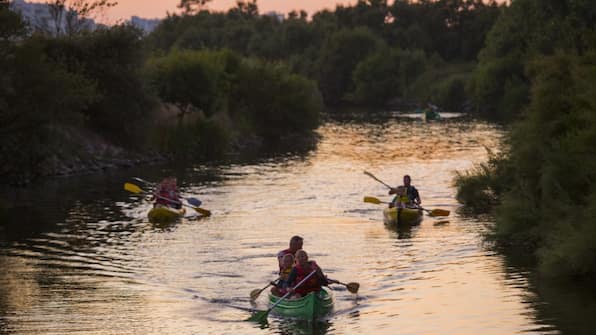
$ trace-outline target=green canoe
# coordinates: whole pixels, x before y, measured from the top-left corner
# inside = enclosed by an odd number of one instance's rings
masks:
[[[165,206],[159,206],[151,209],[148,214],[148,217],[151,222],[160,223],[171,222],[176,220],[184,216],[185,212],[185,208],[177,209]]]
[[[419,209],[405,208],[400,209],[399,214],[399,221],[398,218],[398,213],[397,208],[384,208],[383,215],[385,224],[390,225],[415,225],[419,224],[422,220],[423,216],[423,212]]]
[[[332,310],[333,306],[333,299],[331,294],[327,290],[323,289],[318,292],[312,292],[301,298],[284,300],[271,311],[278,315],[308,320],[313,320],[323,316]],[[270,293],[268,298],[271,306],[280,298]]]

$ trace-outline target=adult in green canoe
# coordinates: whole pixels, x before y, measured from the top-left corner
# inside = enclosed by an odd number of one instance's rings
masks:
[[[303,243],[303,239],[301,236],[295,235],[290,240],[289,244],[289,248],[279,251],[277,255],[279,266],[280,272],[283,268],[283,263],[282,265],[283,258],[286,254],[290,254],[294,256],[298,250],[302,249]]]
[[[403,180],[403,186],[406,190],[406,194],[409,201],[406,205],[408,207],[419,207],[421,203],[420,195],[418,191],[415,187],[411,185],[411,177],[408,175],[404,175]],[[389,189],[389,195],[398,194],[399,191],[397,187]],[[391,202],[394,203],[396,199]]]
[[[317,292],[322,290],[322,286],[327,286],[329,283],[321,268],[320,268],[315,261],[309,261],[307,252],[301,249],[296,252],[296,263],[289,276],[288,282],[291,283],[290,287],[294,286],[305,278],[314,271],[317,272],[296,289],[290,288],[289,291],[294,293],[294,297],[298,298],[306,295],[311,292]]]

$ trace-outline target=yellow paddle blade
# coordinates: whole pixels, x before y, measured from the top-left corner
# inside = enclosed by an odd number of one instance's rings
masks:
[[[211,216],[211,211],[198,207],[192,207],[193,209],[199,213],[204,216]]]
[[[124,189],[130,192],[135,193],[143,193],[143,191],[141,188],[134,184],[130,183],[125,183],[124,185]]]
[[[365,196],[364,198],[364,202],[376,204],[382,204],[383,202],[377,198],[375,197]]]
[[[450,212],[449,210],[439,209],[434,209],[429,212],[429,216],[449,216]]]

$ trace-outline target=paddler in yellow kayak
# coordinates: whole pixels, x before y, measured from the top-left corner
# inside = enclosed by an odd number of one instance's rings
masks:
[[[415,187],[411,185],[411,177],[408,175],[404,175],[403,180],[403,188],[405,188],[405,192],[407,197],[406,207],[411,208],[416,208],[420,207],[421,201],[420,196],[418,191]],[[400,194],[398,194],[398,187],[389,189],[389,195],[396,194],[396,197],[394,198],[390,207],[394,207],[399,199],[400,196],[403,196]]]
[[[160,182],[158,186],[154,192],[153,200],[155,200],[154,207],[164,206],[178,209],[182,207],[182,202],[181,202],[177,187],[177,177],[170,176],[165,178]]]

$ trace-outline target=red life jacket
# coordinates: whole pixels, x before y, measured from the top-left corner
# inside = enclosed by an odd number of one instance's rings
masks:
[[[161,188],[157,193],[158,197],[156,197],[155,202],[158,204],[164,205],[177,208],[181,204],[179,204],[180,201],[175,191],[176,190],[169,190],[165,188]],[[170,199],[175,201],[179,203],[176,203],[167,200],[166,199]]]
[[[303,296],[311,292],[316,292],[320,291],[322,286],[321,281],[318,274],[315,273],[307,280],[298,287],[295,292]],[[296,264],[296,277],[295,282],[296,284],[300,282],[313,271],[316,271],[320,269],[315,261],[309,261],[310,265],[310,270],[305,270],[300,264]]]

